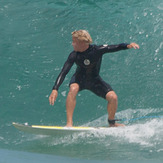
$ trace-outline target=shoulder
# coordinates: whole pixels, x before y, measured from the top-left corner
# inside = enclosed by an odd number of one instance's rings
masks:
[[[73,50],[69,55],[69,57],[74,57],[76,54],[75,50],[74,52]]]
[[[101,45],[92,45],[94,50],[95,51],[100,54],[104,54],[105,53],[108,51],[109,45],[108,44],[105,44]]]
[[[76,53],[77,52],[73,51],[69,54],[68,59],[68,61],[73,62],[74,62],[76,57]]]
[[[109,45],[108,44],[104,44],[102,45],[92,45],[92,48],[96,50],[101,50],[107,48],[108,48]]]

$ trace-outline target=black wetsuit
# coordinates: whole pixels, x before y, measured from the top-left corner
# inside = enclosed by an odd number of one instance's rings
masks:
[[[69,71],[74,63],[76,63],[77,67],[75,74],[71,77],[70,85],[74,83],[78,83],[80,88],[80,91],[84,89],[87,89],[93,92],[97,95],[104,98],[108,92],[113,90],[110,85],[103,81],[99,75],[101,64],[103,54],[127,49],[128,44],[122,43],[123,44],[115,45],[103,45],[99,46],[95,45],[89,45],[89,47],[86,51],[82,52],[74,52],[76,51],[71,52],[60,73],[57,79],[53,88],[53,89],[58,90],[60,85],[61,85],[66,75]]]

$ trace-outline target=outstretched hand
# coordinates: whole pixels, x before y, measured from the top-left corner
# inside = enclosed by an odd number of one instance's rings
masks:
[[[132,44],[127,45],[127,48],[132,49],[130,48],[139,49],[139,45],[135,43],[130,43]]]
[[[54,103],[56,100],[58,93],[58,91],[57,90],[53,90],[50,96],[49,97],[49,103],[50,105],[54,105]]]

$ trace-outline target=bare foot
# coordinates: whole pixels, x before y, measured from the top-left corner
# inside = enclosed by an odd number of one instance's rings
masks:
[[[124,127],[126,125],[122,124],[117,123],[113,124],[110,124],[109,127]]]

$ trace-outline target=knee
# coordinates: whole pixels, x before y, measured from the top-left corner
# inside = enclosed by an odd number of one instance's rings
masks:
[[[76,95],[78,93],[79,89],[79,85],[75,83],[73,84],[71,84],[70,87],[69,93],[75,94]]]
[[[112,101],[117,102],[118,100],[118,98],[115,92],[113,91],[111,91],[107,93],[106,96],[106,100],[110,102]]]

